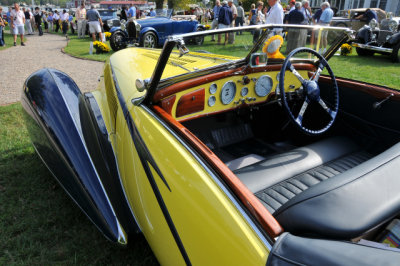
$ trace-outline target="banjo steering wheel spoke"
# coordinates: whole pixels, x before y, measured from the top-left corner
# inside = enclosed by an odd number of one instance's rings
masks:
[[[326,132],[332,125],[337,115],[339,104],[339,92],[335,77],[332,70],[326,60],[317,52],[309,48],[297,48],[288,55],[283,63],[279,80],[279,88],[281,97],[282,105],[285,109],[291,121],[301,130],[307,134],[316,135]],[[286,70],[290,70],[302,84],[304,92],[305,99],[297,116],[295,116],[289,106],[285,92],[285,74]],[[291,63],[291,60],[296,53],[310,53],[319,59],[318,66],[313,76],[309,79],[304,79]],[[308,107],[313,102],[317,103],[326,111],[329,116],[329,120],[326,125],[319,129],[311,129],[303,125],[303,121],[304,115]],[[333,99],[334,103],[328,106],[321,97],[321,91],[318,82],[321,74],[326,68],[329,73],[333,86],[326,87],[327,90],[333,90],[334,95]]]

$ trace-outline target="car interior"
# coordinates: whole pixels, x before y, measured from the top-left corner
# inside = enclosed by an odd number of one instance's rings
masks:
[[[400,151],[399,141],[400,125],[391,119],[391,112],[399,107],[400,94],[391,90],[344,79],[337,79],[339,98],[337,117],[329,130],[320,134],[310,134],[291,121],[278,89],[281,64],[262,67],[245,67],[232,70],[224,75],[212,74],[192,83],[176,84],[162,90],[164,97],[157,102],[155,110],[164,110],[158,113],[185,137],[194,135],[196,140],[216,155],[257,198],[282,227],[284,231],[300,236],[351,241],[357,242],[361,239],[376,241],[389,223],[400,214],[400,197],[398,193],[399,181],[397,175]],[[285,96],[292,113],[300,113],[304,98],[299,92],[302,86],[288,69],[284,81]],[[311,102],[304,114],[303,126],[312,130],[324,127],[332,118],[319,103]],[[335,96],[332,92],[332,76],[322,75],[319,80],[321,96],[330,108],[334,106]],[[314,65],[298,63],[293,65],[303,77],[311,77],[316,69]],[[267,93],[257,88],[257,81],[268,85]],[[223,101],[234,102],[234,106],[227,107]],[[225,88],[234,87],[234,96]]]

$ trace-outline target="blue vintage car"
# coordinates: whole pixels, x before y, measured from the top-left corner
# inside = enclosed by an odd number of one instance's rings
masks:
[[[126,22],[121,20],[121,26],[111,28],[110,32],[112,33],[110,40],[110,44],[113,50],[117,51],[127,47],[128,44],[136,45],[153,48],[162,46],[169,35],[182,34],[203,30],[205,29],[204,25],[199,24],[195,16],[172,16],[172,9],[166,10],[156,10],[156,16]],[[197,38],[193,40],[198,44],[202,44],[204,38]]]

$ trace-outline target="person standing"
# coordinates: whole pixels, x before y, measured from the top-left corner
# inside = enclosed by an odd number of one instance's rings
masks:
[[[267,12],[266,19],[266,24],[283,24],[284,13],[281,4],[277,1],[279,0],[268,0],[268,3],[270,7],[269,11]],[[272,31],[269,36],[270,37],[274,35],[281,35],[282,32],[282,28],[273,28]]]
[[[10,30],[10,34],[13,34],[13,29],[11,27],[11,12],[13,8],[13,7],[10,6],[8,9],[8,12],[6,14],[7,20]]]
[[[99,41],[102,41],[102,32],[101,28],[103,24],[99,13],[95,8],[94,10],[94,5],[91,5],[91,7],[89,11],[87,13],[86,17],[88,21],[90,34],[92,35],[92,38],[93,42],[96,41],[96,33],[100,34],[99,35]]]
[[[229,28],[233,20],[232,12],[230,7],[228,5],[226,0],[224,0],[222,3],[222,4],[221,8],[219,12],[218,23],[218,29],[224,29]],[[224,44],[225,46],[228,40],[228,33],[225,33],[225,39]],[[221,42],[221,35],[218,35],[218,44],[222,43]]]
[[[295,10],[296,6],[295,8],[296,1],[295,0],[291,0],[289,3],[290,8],[289,11],[290,12],[294,10]]]
[[[122,6],[122,8],[120,16],[120,20],[124,20],[127,21],[127,13],[126,8],[127,10],[126,6]]]
[[[78,38],[83,38],[85,37],[86,25],[86,14],[87,12],[85,7],[85,3],[82,1],[80,6],[77,10],[76,12],[77,24],[77,32]],[[122,15],[122,12],[121,13]],[[122,17],[121,18],[122,20]]]
[[[251,8],[250,8],[248,20],[249,20],[249,25],[256,25],[256,21],[257,17],[256,18],[257,9],[255,8],[255,4],[251,4]]]
[[[59,15],[57,10],[55,10],[55,12],[53,16],[53,24],[55,24],[56,28],[55,27],[55,32],[58,32],[60,25],[60,15]]]
[[[136,17],[136,9],[134,5],[132,4],[130,4],[130,7],[127,14],[129,20],[130,19],[135,19]]]
[[[44,24],[44,28],[46,33],[48,33],[48,26],[47,17],[48,15],[46,11],[45,11],[43,12],[42,13],[42,20]]]
[[[47,18],[47,21],[49,25],[49,31],[52,32],[53,32],[54,28],[53,27],[53,14],[54,13],[50,12]]]
[[[288,32],[287,39],[286,54],[288,54],[293,50],[298,47],[302,47],[305,46],[305,42],[303,43],[304,40],[301,37],[303,33],[304,29],[290,28],[289,27]],[[301,13],[301,8],[302,6],[300,2],[296,2],[295,5],[295,9],[293,10],[288,14],[287,21],[288,24],[293,24],[298,25],[302,24],[304,20],[304,16],[302,12]],[[306,32],[307,34],[307,30],[305,30]]]
[[[304,16],[304,20],[302,24],[305,25],[309,25],[311,20],[312,20],[312,16],[311,9],[309,5],[309,1],[307,0],[303,0],[302,3],[301,12],[302,12]]]
[[[6,46],[5,45],[4,38],[4,34],[3,30],[5,26],[5,24],[1,14],[2,14],[2,8],[0,5],[0,47]]]
[[[24,32],[25,16],[24,12],[20,9],[19,4],[15,3],[14,4],[14,10],[12,10],[11,15],[11,24],[10,28],[14,29],[13,30],[14,44],[15,47],[16,45],[17,36],[19,33],[21,41],[21,46],[25,46],[24,41]]]
[[[237,16],[235,22],[235,27],[238,27],[243,26],[243,23],[245,15],[244,10],[242,6],[242,2],[239,1],[237,9]],[[237,35],[242,34],[242,32],[241,31],[236,33]]]
[[[220,1],[221,0],[216,0],[215,5],[213,8],[213,20],[211,26],[211,30],[217,29],[218,27],[218,22],[219,12],[221,8]],[[211,35],[211,41],[215,41],[215,36],[213,35]]]
[[[42,14],[40,12],[39,7],[36,7],[35,10],[34,18],[36,25],[37,28],[39,32],[39,36],[42,36],[43,34],[42,27],[41,23],[42,25]]]
[[[28,35],[32,35],[33,33],[32,27],[31,24],[31,17],[29,9],[22,8],[24,9],[21,10],[23,10],[25,18],[25,26],[28,32]]]
[[[63,34],[64,34],[66,38],[68,38],[67,31],[68,33],[69,19],[69,15],[68,13],[64,8],[62,16],[61,14],[60,17],[60,18],[62,22],[62,28]]]
[[[70,26],[71,34],[73,35],[75,32],[75,25],[74,23],[72,14],[69,14],[69,19],[68,19]]]
[[[231,9],[232,13],[232,21],[230,25],[231,28],[235,27],[235,22],[238,14],[236,6],[233,4],[233,0],[228,0],[228,7]],[[229,35],[229,44],[234,44],[235,40],[235,32],[230,32]]]
[[[251,20],[256,22],[255,23],[254,25],[260,25],[264,23],[265,19],[265,17],[263,13],[263,3],[262,1],[258,1],[257,4],[257,9],[255,15],[252,15],[252,16]],[[253,39],[253,43],[255,43],[258,41],[261,31],[262,30],[255,30],[254,32]]]
[[[321,5],[321,9],[323,10],[320,18],[319,23],[322,26],[329,26],[333,16],[333,12],[330,6],[329,2],[323,2]],[[322,30],[321,37],[321,43],[320,54],[322,54],[326,52],[327,48],[327,39],[328,31],[326,30]]]
[[[33,9],[31,10],[32,9],[28,9],[30,16],[30,20],[32,31],[32,35],[35,31],[35,21],[33,13]]]

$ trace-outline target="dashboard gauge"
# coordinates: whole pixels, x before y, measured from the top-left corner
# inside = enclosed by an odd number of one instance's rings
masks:
[[[211,83],[209,90],[210,94],[212,94],[216,93],[217,89],[217,86],[214,82],[212,85]]]
[[[211,107],[215,105],[216,101],[216,97],[213,95],[211,95],[208,100],[208,105]]]
[[[226,105],[232,102],[235,96],[236,92],[236,84],[232,81],[227,81],[223,86],[221,90],[221,102]]]
[[[244,97],[245,97],[248,93],[249,92],[248,87],[243,87],[241,90],[241,96]]]
[[[266,96],[267,95],[271,92],[273,84],[272,78],[270,76],[266,75],[262,76],[257,80],[257,81],[255,85],[255,92],[257,96],[262,97]]]

